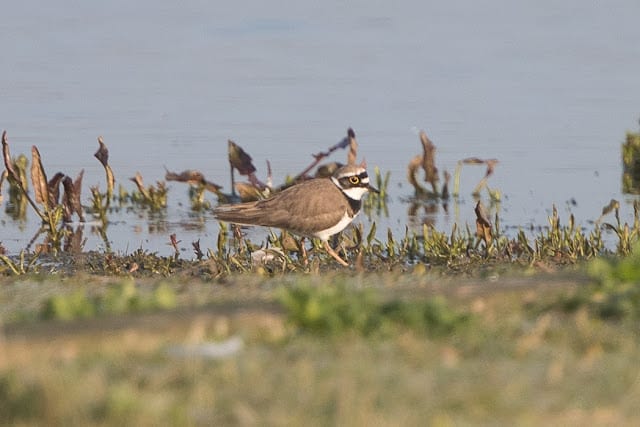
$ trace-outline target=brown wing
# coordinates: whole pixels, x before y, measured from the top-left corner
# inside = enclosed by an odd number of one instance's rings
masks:
[[[348,203],[341,191],[328,179],[314,179],[292,186],[268,199],[235,205],[220,207],[214,210],[216,217],[224,221],[248,225],[257,225],[287,229],[295,233],[311,237],[316,231],[332,227],[343,217],[348,208]]]

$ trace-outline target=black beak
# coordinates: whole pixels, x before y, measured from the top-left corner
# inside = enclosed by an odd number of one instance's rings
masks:
[[[367,189],[371,192],[379,194],[381,192],[378,189],[370,185],[369,186],[368,184]]]

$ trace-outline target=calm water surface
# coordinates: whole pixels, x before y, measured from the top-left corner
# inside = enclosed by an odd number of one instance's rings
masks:
[[[580,224],[588,227],[612,197],[623,201],[625,220],[633,213],[621,191],[620,145],[627,130],[637,130],[640,111],[640,3],[634,0],[605,3],[592,1],[484,2],[323,2],[315,7],[293,2],[191,2],[181,6],[173,2],[144,0],[135,2],[28,1],[6,4],[0,20],[0,128],[8,130],[12,154],[29,153],[31,145],[38,145],[50,177],[59,170],[73,176],[85,168],[83,201],[88,204],[89,186],[105,188],[103,167],[93,158],[99,134],[105,138],[117,181],[131,191],[135,186],[127,179],[139,171],[147,184],[164,179],[165,166],[171,170],[197,169],[229,191],[226,141],[233,138],[253,156],[260,178],[266,177],[265,160],[271,160],[276,184],[310,164],[313,154],[336,143],[351,125],[357,133],[361,157],[392,174],[388,217],[373,219],[398,231],[429,218],[438,229],[449,231],[454,221],[473,223],[473,200],[469,193],[483,173],[481,168],[463,169],[461,198],[457,207],[409,218],[406,200],[414,193],[405,180],[407,162],[421,150],[417,132],[424,128],[437,147],[437,167],[453,172],[457,160],[472,156],[501,160],[489,184],[504,193],[500,211],[503,227],[544,225],[554,202],[564,216],[571,210]],[[219,225],[207,214],[191,214],[185,184],[171,183],[167,213],[155,218],[128,212],[113,217],[107,233],[113,249],[127,253],[140,247],[168,255],[168,234],[176,233],[188,253],[192,242],[200,237],[203,248],[214,247]],[[25,221],[14,221],[4,213],[6,197],[0,212],[0,242],[13,253],[25,247],[39,226],[34,214]],[[104,249],[104,243],[86,227],[87,249]],[[343,161],[346,154],[340,151],[333,159]]]

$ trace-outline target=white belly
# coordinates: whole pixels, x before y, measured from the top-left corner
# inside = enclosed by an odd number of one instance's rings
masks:
[[[346,211],[341,220],[337,224],[330,228],[322,231],[316,232],[314,236],[324,241],[326,241],[333,235],[338,233],[348,226],[353,220],[357,214],[350,218]]]

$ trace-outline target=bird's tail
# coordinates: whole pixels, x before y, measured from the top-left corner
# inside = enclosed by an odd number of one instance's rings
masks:
[[[255,208],[255,202],[250,202],[241,204],[218,206],[213,211],[214,215],[218,220],[244,225],[261,225],[262,212],[258,209]]]

